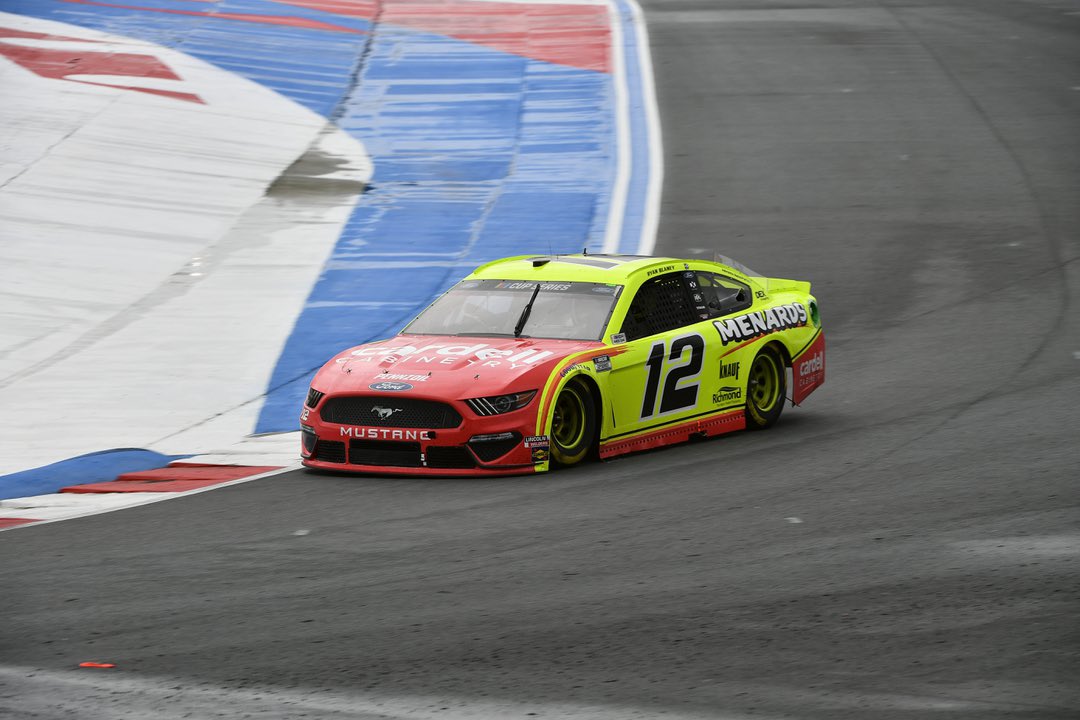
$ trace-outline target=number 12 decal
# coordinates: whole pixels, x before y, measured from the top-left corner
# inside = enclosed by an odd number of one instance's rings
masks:
[[[658,415],[696,406],[699,382],[693,382],[680,387],[680,381],[696,379],[702,368],[705,345],[703,338],[698,333],[672,339],[668,354],[665,341],[655,342],[651,348],[649,357],[645,364],[649,369],[645,390],[641,414],[642,419],[656,414],[657,394],[664,371],[665,356],[672,363],[667,370],[659,405]],[[690,349],[689,357],[684,360],[683,355],[686,348]]]

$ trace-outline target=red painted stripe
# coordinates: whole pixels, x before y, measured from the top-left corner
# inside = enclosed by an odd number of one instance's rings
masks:
[[[25,68],[41,76],[54,79],[64,79],[71,75],[93,75],[135,77],[175,80],[181,79],[171,69],[155,57],[149,55],[103,52],[95,52],[27,47],[0,43],[0,53]]]
[[[0,517],[0,529],[19,526],[30,523],[39,522],[40,520],[36,519],[14,518],[6,518]]]
[[[151,470],[126,473],[118,476],[117,481],[123,482],[132,481],[190,480],[211,480],[222,482],[248,477],[270,471],[280,469],[279,466],[240,466],[218,465],[188,465],[171,465],[167,467]]]
[[[610,72],[611,31],[606,6],[582,5],[475,2],[467,0],[449,0],[442,2],[427,0],[398,0],[392,3],[373,0],[275,0],[280,4],[349,17],[394,24],[428,33],[444,35],[500,51],[547,62],[602,72]],[[194,16],[262,24],[277,25],[355,34],[364,34],[359,30],[303,17],[172,9],[87,0],[62,0],[69,3],[168,14]]]
[[[504,52],[547,62],[602,72],[610,72],[610,33],[607,7],[591,5],[538,5],[482,2],[414,3],[393,4],[381,17],[381,22],[397,24],[414,29],[441,34]]]
[[[21,32],[7,28],[0,28],[0,54],[26,69],[42,77],[126,90],[169,97],[176,99],[203,104],[203,100],[195,94],[169,90],[93,81],[70,76],[111,76],[127,78],[138,77],[167,80],[181,80],[180,76],[155,56],[132,53],[100,52],[72,49],[28,47],[5,43],[4,38],[26,38],[73,42],[84,42],[78,38]]]
[[[471,2],[467,0],[399,0],[381,3],[375,0],[276,0],[278,3],[401,26],[420,31],[447,36],[504,52],[547,62],[603,72],[610,72],[611,35],[607,7],[600,5],[541,4],[488,2]]]
[[[210,465],[187,463],[177,463],[164,468],[126,473],[112,481],[71,486],[63,488],[60,492],[67,493],[163,492],[183,492],[207,487],[257,475],[279,469],[279,466],[244,466]]]
[[[289,5],[351,17],[373,20],[379,13],[381,3],[380,0],[274,0],[279,4]]]
[[[164,480],[143,482],[133,481],[113,481],[72,486],[61,489],[60,493],[73,493],[77,494],[102,493],[160,492],[184,492],[203,488],[219,484],[226,481],[211,479],[204,480]]]
[[[205,105],[207,103],[195,94],[160,89],[121,85],[118,85],[80,80],[75,81],[85,84],[139,92],[167,97]]]

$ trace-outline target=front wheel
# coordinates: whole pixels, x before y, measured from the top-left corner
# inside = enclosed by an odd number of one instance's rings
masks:
[[[580,380],[571,380],[560,392],[554,404],[551,433],[551,456],[557,465],[564,466],[574,465],[582,461],[587,455],[593,444],[596,432],[596,414],[594,397]]]
[[[748,429],[767,429],[777,422],[783,410],[785,395],[786,372],[784,363],[778,352],[773,347],[765,347],[758,354],[751,365],[746,392],[746,423]]]

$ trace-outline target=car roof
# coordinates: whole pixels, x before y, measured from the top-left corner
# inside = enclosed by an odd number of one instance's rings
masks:
[[[471,274],[471,278],[488,279],[555,280],[620,284],[639,271],[670,266],[671,271],[687,266],[691,261],[665,257],[627,255],[585,254],[567,255],[525,255],[496,260],[480,266]]]

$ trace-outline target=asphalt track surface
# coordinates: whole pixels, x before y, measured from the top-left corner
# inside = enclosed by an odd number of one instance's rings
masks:
[[[17,530],[0,535],[4,620],[0,628],[0,714],[13,718],[282,717],[880,718],[884,720],[1076,718],[1080,712],[1078,438],[1075,405],[1080,396],[1080,272],[1080,15],[1065,1],[815,2],[650,1],[646,4],[665,134],[666,176],[659,252],[701,254],[723,251],[768,274],[812,279],[828,330],[828,384],[768,433],[740,434],[541,477],[476,481],[349,478],[299,472],[122,512]],[[114,662],[114,670],[73,669],[86,659]]]

